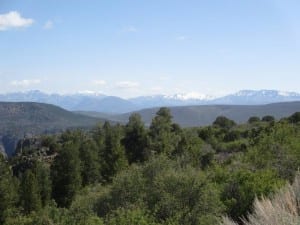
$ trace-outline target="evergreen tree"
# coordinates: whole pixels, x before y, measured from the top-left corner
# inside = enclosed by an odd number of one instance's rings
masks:
[[[52,195],[55,200],[60,207],[69,207],[75,195],[81,186],[81,171],[79,155],[79,150],[77,145],[70,142],[64,144],[61,150],[56,157],[52,165],[51,170],[52,183],[53,183],[52,191]]]
[[[99,168],[99,176],[101,177],[101,181],[103,178],[102,174],[103,172],[103,164],[104,162],[103,157],[103,153],[105,150],[105,134],[104,127],[102,124],[98,124],[92,131],[92,138],[95,144],[96,144],[97,152],[97,156]]]
[[[170,154],[174,151],[178,141],[174,132],[172,132],[173,128],[172,123],[172,116],[169,109],[164,107],[162,109],[161,107],[152,121],[150,128],[150,134],[149,132],[150,140],[150,149],[156,153],[160,153],[164,152],[168,154]]]
[[[191,164],[196,167],[200,167],[201,163],[201,158],[204,154],[202,150],[203,143],[202,139],[198,136],[196,131],[188,130],[183,130],[181,134],[181,138],[174,152],[175,155],[178,156],[182,157],[183,159]]]
[[[128,163],[125,155],[125,151],[123,146],[121,145],[122,133],[121,127],[119,126],[112,127],[109,123],[110,122],[106,122],[103,127],[104,133],[104,147],[101,153],[102,169],[101,168],[102,173],[102,177],[107,181],[110,181],[113,176],[119,171],[123,169]]]
[[[224,116],[221,116],[217,117],[215,121],[214,120],[213,125],[224,129],[230,129],[236,125],[236,123],[232,120],[231,120]]]
[[[262,121],[267,122],[274,122],[275,121],[275,117],[270,115],[267,115],[263,117],[262,120]]]
[[[257,123],[261,121],[261,119],[260,118],[256,116],[253,116],[249,118],[248,121],[249,124]]]
[[[295,113],[289,117],[288,116],[288,121],[291,123],[296,123],[300,122],[300,112],[297,112]]]
[[[51,190],[52,192],[51,186],[50,171],[49,166],[44,163],[39,162],[35,162],[35,164],[33,170],[34,173],[37,179],[38,184],[39,188],[42,206],[45,207],[49,202],[51,198]]]
[[[100,168],[97,150],[97,147],[94,141],[90,139],[86,139],[82,144],[81,143],[80,150],[81,170],[82,181],[82,185],[84,186],[95,183],[101,180],[101,176],[99,170],[99,166]]]
[[[103,149],[104,147],[104,129],[102,124],[98,124],[92,131],[92,135],[93,139],[98,147],[98,149]]]
[[[10,210],[15,207],[17,200],[16,182],[13,178],[12,173],[7,162],[5,160],[2,154],[0,152],[0,224],[3,224],[6,216],[9,211]]]
[[[36,177],[31,170],[27,170],[23,176],[22,179],[20,190],[20,198],[21,206],[22,206],[25,213],[28,214],[34,211],[39,211],[41,208],[42,203],[41,202],[41,197],[38,182]]]
[[[146,130],[143,123],[140,115],[138,114],[133,114],[129,117],[129,121],[127,124],[125,128],[125,136],[122,140],[122,144],[124,145],[129,163],[142,162],[146,159],[147,155],[146,151],[147,143],[147,135]]]

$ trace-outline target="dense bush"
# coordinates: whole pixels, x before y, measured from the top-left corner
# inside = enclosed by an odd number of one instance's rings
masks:
[[[253,205],[253,213],[248,215],[247,219],[243,219],[243,224],[246,225],[296,225],[300,223],[300,209],[299,205],[300,197],[300,179],[299,174],[295,179],[293,184],[291,185],[288,184],[270,199],[266,198],[256,199]],[[224,218],[222,224],[223,225],[236,225],[238,224],[228,218]]]

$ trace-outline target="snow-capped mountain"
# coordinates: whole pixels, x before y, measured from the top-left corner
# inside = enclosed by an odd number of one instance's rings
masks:
[[[110,113],[129,112],[135,110],[136,108],[133,104],[126,100],[118,97],[108,96],[103,95],[98,93],[92,93],[82,92],[74,94],[63,95],[59,94],[48,94],[40,91],[34,90],[35,91],[22,92],[2,94],[0,96],[0,101],[9,102],[31,102],[46,103],[56,105],[68,110],[73,111],[97,111],[101,112]]]
[[[125,99],[113,96],[107,96],[102,94],[89,92],[82,92],[74,94],[63,95],[59,94],[49,94],[39,91],[34,91],[0,94],[0,101],[11,102],[36,102],[53,104],[72,111],[92,111],[113,114],[119,114],[139,110],[145,108],[168,106],[206,105],[219,104],[242,105],[255,105],[279,102],[300,101],[300,94],[295,92],[286,92],[274,90],[242,90],[236,93],[217,98],[212,96],[195,93],[168,95],[141,96],[135,98]]]
[[[257,90],[259,91],[251,90],[242,90],[242,91],[219,98],[213,100],[212,102],[218,104],[226,104],[247,105],[252,105],[263,104],[279,102],[295,101],[299,101],[300,99],[300,94],[295,92],[286,92],[275,90]]]
[[[202,101],[206,101],[214,99],[215,97],[210,95],[202,94],[195,92],[191,92],[189,93],[183,93],[171,95],[164,95],[163,97],[166,99],[170,99],[184,101],[189,101],[193,100]]]
[[[130,101],[141,108],[147,108],[165,106],[174,106],[195,105],[200,105],[208,103],[210,100],[215,99],[211,96],[202,94],[194,93],[187,93],[185,94],[164,95],[143,96],[138,97],[129,99],[129,101]]]

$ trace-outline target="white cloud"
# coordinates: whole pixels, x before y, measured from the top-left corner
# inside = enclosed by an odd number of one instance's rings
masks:
[[[137,28],[132,25],[128,26],[127,26],[122,29],[122,32],[127,33],[134,33],[138,31]]]
[[[100,86],[106,85],[108,83],[104,80],[95,80],[94,79],[93,84]]]
[[[132,89],[136,88],[140,86],[139,83],[130,81],[121,81],[120,83],[119,81],[116,85],[117,88],[124,89]]]
[[[34,22],[34,20],[29,18],[25,18],[21,16],[19,12],[15,11],[12,11],[5,14],[0,14],[0,31],[4,31],[7,30],[14,28],[19,28],[31,26]]]
[[[151,87],[150,90],[152,92],[156,94],[162,94],[162,91],[165,89],[163,87],[159,86],[153,86],[155,87]]]
[[[188,39],[188,37],[186,36],[181,35],[183,36],[177,36],[176,39],[178,41],[184,41]]]
[[[48,30],[53,28],[54,26],[54,22],[50,20],[49,20],[44,24],[43,29]]]
[[[11,82],[12,87],[13,86],[20,87],[27,87],[39,84],[41,83],[41,80],[37,79],[30,80],[24,79],[26,80],[15,80]]]

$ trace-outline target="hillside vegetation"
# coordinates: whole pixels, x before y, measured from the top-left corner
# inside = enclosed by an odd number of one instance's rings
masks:
[[[300,178],[298,173],[292,185],[288,184],[274,195],[271,199],[267,198],[257,199],[255,200],[254,205],[253,213],[247,216],[247,218],[243,220],[243,225],[296,225],[300,223],[299,215],[300,209],[299,205],[300,197],[299,198],[300,190]],[[237,225],[237,223],[233,221],[228,218],[224,218],[222,225]]]
[[[9,225],[42,225],[46,224],[65,225],[210,225],[221,224],[225,215],[228,223],[243,223],[243,219],[252,213],[249,218],[257,218],[257,208],[252,209],[253,202],[264,202],[266,197],[271,197],[289,182],[293,181],[300,164],[300,113],[296,113],[277,122],[272,116],[250,117],[246,124],[238,124],[223,116],[218,116],[211,125],[205,127],[183,128],[172,121],[172,116],[169,109],[160,107],[148,128],[143,122],[139,114],[132,114],[127,125],[113,125],[108,122],[99,125],[90,131],[74,130],[55,135],[49,135],[21,141],[18,146],[16,155],[8,160],[0,157],[0,224]],[[275,215],[270,214],[269,222],[273,219]],[[294,219],[299,223],[299,217],[290,217]]]
[[[221,116],[225,116],[233,120],[238,123],[243,123],[247,122],[248,118],[252,116],[262,117],[266,115],[271,115],[278,119],[289,116],[290,115],[297,111],[300,111],[300,102],[288,102],[284,103],[279,103],[264,105],[204,105],[190,106],[170,107],[171,112],[173,116],[173,121],[183,127],[206,126],[212,124],[216,117]],[[118,115],[106,115],[102,113],[90,112],[81,112],[82,114],[97,117],[105,118],[121,122],[122,123],[127,123],[129,116],[130,118],[131,113],[129,113]],[[142,120],[149,126],[152,120],[159,108],[151,108],[149,109],[144,109],[136,112],[142,116]]]
[[[68,128],[91,127],[102,119],[98,119],[86,116],[75,114],[55,106],[47,104],[37,103],[2,103],[0,105],[0,146],[2,146],[2,151],[5,151],[9,156],[13,153],[15,149],[17,141],[25,136],[29,136],[46,133],[52,133],[64,130]]]

